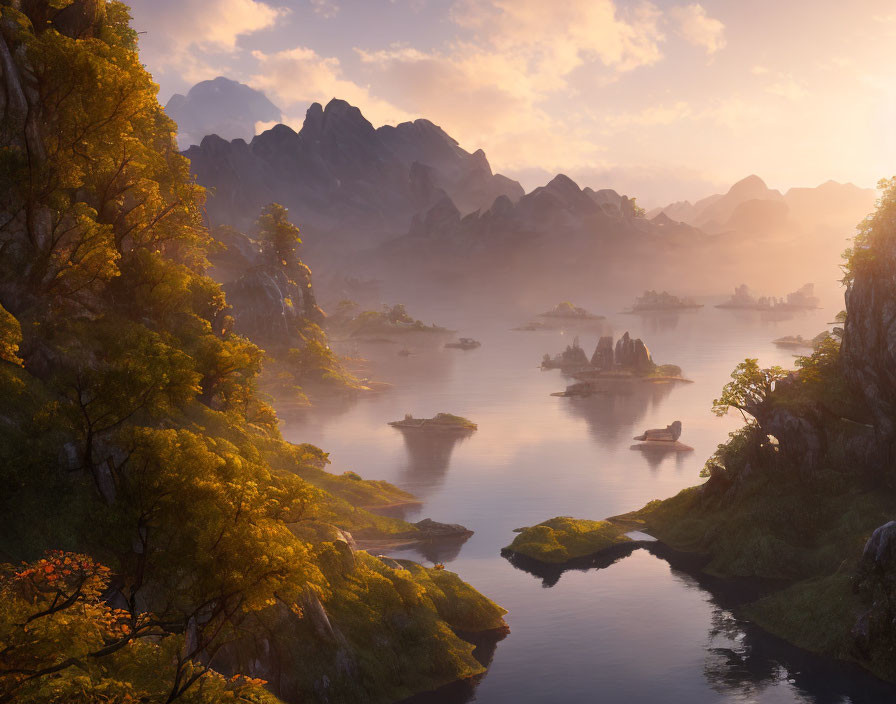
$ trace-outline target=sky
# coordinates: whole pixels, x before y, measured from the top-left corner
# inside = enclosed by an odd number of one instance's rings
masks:
[[[424,117],[441,126],[467,150],[484,149],[494,170],[518,179],[529,190],[561,172],[592,188],[614,188],[650,206],[726,190],[734,181],[755,172],[772,187],[814,186],[830,179],[870,187],[896,173],[896,5],[892,0],[704,0],[700,3],[673,0],[130,0],[143,61],[159,84],[161,102],[203,80],[223,75],[261,90],[284,111],[286,122],[298,130],[308,105],[338,97],[356,105],[375,126]]]

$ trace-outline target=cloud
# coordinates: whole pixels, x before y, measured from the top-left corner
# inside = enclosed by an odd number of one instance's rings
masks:
[[[624,73],[658,62],[662,57],[661,13],[653,4],[642,2],[622,12],[612,0],[568,0],[563,3],[546,3],[541,0],[459,0],[449,13],[458,30],[457,38],[437,49],[425,50],[399,44],[375,51],[356,48],[368,81],[382,97],[412,113],[425,116],[444,126],[470,149],[487,143],[491,159],[507,167],[531,163],[552,164],[585,163],[600,150],[575,125],[573,115],[552,116],[551,103],[572,91],[569,80],[576,71],[587,70],[609,82]]]
[[[366,117],[377,125],[409,119],[407,113],[386,101],[372,95],[368,89],[344,77],[340,60],[334,57],[323,57],[308,47],[297,47],[291,49],[269,54],[258,51],[252,53],[257,62],[256,73],[250,79],[251,84],[264,92],[283,108],[287,114],[294,114],[297,107],[304,109],[311,102],[328,102],[329,98],[338,97],[360,107]]]
[[[335,0],[310,0],[313,12],[322,17],[328,19],[332,18],[339,14],[341,8]]]
[[[641,127],[673,124],[694,115],[690,105],[684,101],[676,101],[675,103],[658,105],[651,105],[639,111],[608,115],[605,119],[606,124],[613,128],[621,128],[634,126]]]
[[[709,17],[702,5],[696,3],[690,5],[674,7],[669,10],[669,16],[676,27],[676,32],[688,42],[704,49],[708,55],[712,55],[726,46],[724,34],[726,26],[719,20]]]
[[[238,37],[271,27],[277,19],[287,13],[285,9],[275,8],[260,0],[130,0],[136,30],[147,33],[141,39],[141,44],[150,43],[151,50],[161,47],[179,53],[191,47],[225,51],[235,49]],[[177,57],[169,56],[172,62]]]

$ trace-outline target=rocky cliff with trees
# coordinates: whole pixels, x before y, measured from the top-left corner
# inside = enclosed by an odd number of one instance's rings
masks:
[[[846,323],[822,340],[812,355],[797,359],[797,370],[762,369],[754,358],[740,364],[713,408],[717,413],[740,412],[746,424],[706,462],[706,482],[665,501],[656,501],[623,519],[636,522],[673,548],[705,554],[710,573],[732,577],[760,577],[779,581],[779,589],[747,607],[747,614],[765,628],[804,648],[859,663],[885,679],[896,680],[894,609],[896,577],[896,487],[892,470],[896,456],[896,344],[896,224],[896,179],[880,183],[883,194],[876,211],[862,222],[853,247],[846,253]]]
[[[0,253],[0,701],[32,702],[105,701],[393,701],[484,670],[461,633],[501,630],[503,610],[446,571],[378,559],[354,548],[353,538],[415,533],[416,526],[362,509],[411,501],[413,497],[388,484],[326,473],[327,455],[315,447],[284,442],[274,413],[256,391],[264,350],[238,331],[262,341],[267,330],[230,313],[225,292],[210,275],[209,257],[219,245],[202,220],[204,190],[194,183],[172,137],[177,130],[156,101],[156,87],[140,62],[125,4],[98,0],[3,0],[0,4]],[[306,288],[292,303],[309,325],[318,313],[295,253],[296,233],[280,208],[264,211],[260,223],[267,275]]]

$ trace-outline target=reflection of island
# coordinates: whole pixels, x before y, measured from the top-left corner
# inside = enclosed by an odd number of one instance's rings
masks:
[[[720,308],[766,311],[784,311],[805,310],[818,308],[819,300],[814,294],[814,284],[808,283],[796,291],[788,294],[784,300],[774,297],[762,296],[757,298],[751,292],[747,285],[738,286],[729,300],[715,307]]]
[[[455,446],[471,436],[473,431],[425,433],[426,432],[403,431],[402,433],[408,458],[407,464],[403,469],[399,484],[416,494],[425,496],[441,485],[448,470],[452,454]]]
[[[631,541],[589,556],[573,560],[561,565],[550,564],[516,553],[507,553],[503,555],[515,568],[526,572],[542,580],[542,587],[552,587],[556,585],[563,573],[571,570],[583,572],[604,569],[609,567],[641,547],[641,542]]]
[[[586,421],[590,434],[600,445],[612,448],[624,443],[629,444],[633,429],[644,417],[649,410],[655,407],[667,397],[675,386],[671,384],[633,384],[625,380],[615,379],[605,379],[597,382],[590,382],[593,392],[587,397],[571,398],[564,405],[567,412]]]

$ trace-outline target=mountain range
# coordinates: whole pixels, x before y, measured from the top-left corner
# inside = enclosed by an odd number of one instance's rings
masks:
[[[724,290],[737,283],[778,285],[781,274],[795,277],[792,286],[829,274],[858,221],[873,208],[875,191],[830,181],[816,188],[794,188],[782,194],[754,175],[737,182],[726,192],[696,201],[674,203],[645,214],[632,199],[611,189],[582,188],[562,173],[528,194],[516,180],[494,173],[482,149],[470,153],[440,127],[426,119],[375,128],[355,106],[335,98],[325,105],[312,103],[299,132],[281,123],[249,139],[227,139],[211,132],[185,151],[197,182],[210,189],[207,210],[209,223],[250,231],[261,208],[272,201],[285,205],[302,230],[306,260],[331,272],[365,278],[444,280],[455,284],[477,278],[511,277],[515,282],[592,285],[596,277],[616,276],[617,284],[641,288],[688,283],[688,294]]]
[[[662,213],[670,218],[696,226],[710,233],[737,232],[768,233],[783,229],[810,231],[818,228],[851,229],[875,206],[876,190],[861,188],[850,183],[844,184],[828,181],[815,188],[791,188],[785,193],[769,188],[759,176],[751,175],[734,184],[725,194],[714,194],[693,203],[682,201],[649,211],[648,216],[654,217]]]
[[[212,224],[226,224],[241,228],[250,227],[261,207],[274,200],[286,206],[311,241],[325,239],[328,246],[345,241],[350,249],[364,248],[406,232],[412,217],[447,197],[465,212],[490,207],[500,195],[514,202],[525,194],[519,183],[492,171],[483,151],[468,152],[434,123],[423,119],[375,129],[356,107],[335,98],[324,107],[316,102],[309,107],[302,128],[297,132],[281,123],[246,142],[243,138],[229,141],[212,134],[185,151],[198,182],[215,190],[207,208]]]

